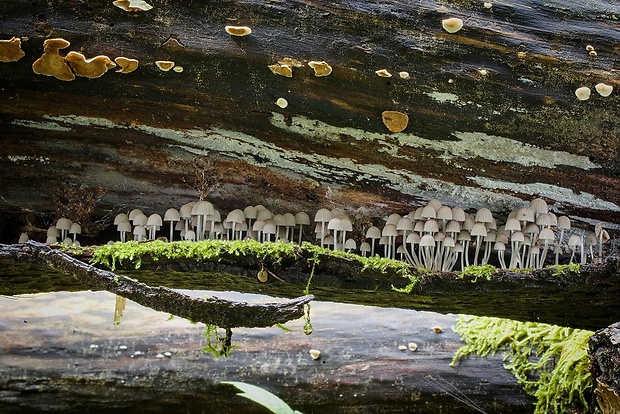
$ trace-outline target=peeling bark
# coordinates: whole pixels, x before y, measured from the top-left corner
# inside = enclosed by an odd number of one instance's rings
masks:
[[[153,287],[139,282],[133,279],[93,267],[57,250],[51,249],[45,245],[30,241],[24,245],[0,245],[0,257],[21,261],[32,262],[53,268],[65,274],[70,275],[86,285],[94,288],[107,290],[147,307],[198,322],[216,325],[223,328],[244,327],[266,327],[303,317],[303,306],[314,299],[314,295],[308,295],[280,303],[256,304],[230,301],[217,298],[193,298],[165,287]]]

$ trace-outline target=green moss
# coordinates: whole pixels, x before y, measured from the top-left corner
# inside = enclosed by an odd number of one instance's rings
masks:
[[[580,264],[576,263],[570,263],[572,264],[560,265],[552,265],[547,267],[554,270],[552,276],[559,276],[566,272],[567,271],[576,273],[580,273]]]
[[[588,409],[586,395],[592,391],[592,381],[588,367],[589,363],[587,352],[589,339],[593,332],[589,331],[531,322],[521,322],[498,318],[466,316],[460,316],[454,330],[462,336],[466,344],[457,351],[451,364],[455,364],[462,358],[474,353],[482,357],[504,350],[505,368],[511,371],[523,386],[526,392],[536,398],[535,413],[563,413],[575,408],[584,412]]]
[[[489,264],[485,264],[487,265],[473,266],[475,265],[469,266],[463,269],[460,274],[460,278],[465,279],[471,279],[471,282],[474,283],[478,281],[478,279],[482,279],[490,281],[493,275],[497,273],[497,269],[493,266]]]

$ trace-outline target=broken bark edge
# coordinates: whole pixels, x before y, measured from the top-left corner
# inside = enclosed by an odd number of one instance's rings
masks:
[[[212,297],[204,299],[192,297],[165,287],[153,287],[133,279],[94,267],[72,257],[65,253],[40,243],[29,241],[22,245],[0,245],[0,257],[20,262],[28,262],[51,268],[70,276],[90,287],[105,290],[119,295],[146,307],[188,319],[194,322],[216,325],[222,328],[252,327],[267,327],[300,318],[304,315],[304,306],[314,299],[314,295],[307,295],[283,302],[254,304],[245,302],[238,302]]]

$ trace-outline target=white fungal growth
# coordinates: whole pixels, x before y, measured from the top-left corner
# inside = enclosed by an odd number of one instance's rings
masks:
[[[288,101],[284,98],[281,97],[276,100],[276,105],[283,109],[287,107],[288,105]]]
[[[407,346],[403,345],[399,345],[398,347],[399,351],[405,351],[407,348]]]
[[[392,74],[386,69],[381,69],[374,72],[381,77],[392,77]]]
[[[310,349],[309,353],[311,357],[315,360],[317,360],[320,358],[321,354],[321,353],[319,350],[315,349]]]
[[[589,99],[591,94],[591,90],[587,87],[584,86],[576,89],[575,92],[576,97],[581,101],[584,101]]]
[[[595,85],[595,89],[602,97],[606,97],[610,95],[613,91],[613,86],[605,84],[606,83],[597,83],[599,84]]]
[[[442,27],[449,33],[455,33],[461,30],[463,26],[463,21],[459,18],[450,18],[442,20]]]
[[[414,350],[415,352],[418,348],[418,345],[416,343],[412,342],[411,341],[408,345],[408,349],[413,352]]]
[[[410,75],[409,73],[405,71],[403,71],[399,72],[399,74],[400,78],[405,79],[410,79]]]

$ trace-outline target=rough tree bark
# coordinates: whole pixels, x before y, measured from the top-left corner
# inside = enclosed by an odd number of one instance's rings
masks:
[[[186,318],[192,321],[216,325],[223,328],[246,327],[266,327],[302,317],[304,311],[303,307],[315,298],[312,294],[281,303],[259,304],[251,304],[243,302],[236,302],[215,298],[193,298],[165,287],[153,287],[129,278],[96,268],[78,260],[60,251],[52,249],[45,245],[30,241],[24,245],[0,245],[0,257],[21,261],[33,262],[54,268],[73,277],[88,286],[109,291],[153,309]]]

